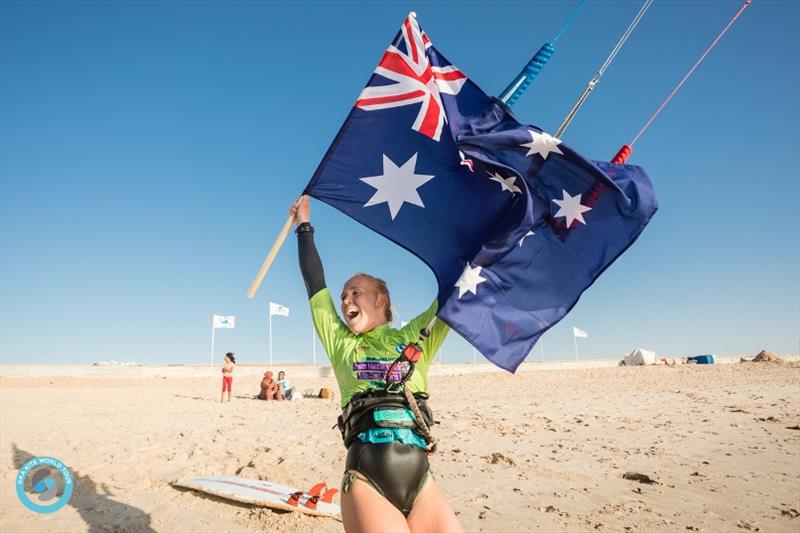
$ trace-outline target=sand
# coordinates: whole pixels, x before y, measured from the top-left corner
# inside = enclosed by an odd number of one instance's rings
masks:
[[[432,405],[441,423],[434,429],[442,444],[431,462],[437,481],[450,499],[467,531],[735,531],[800,532],[800,363],[789,357],[787,364],[741,364],[617,367],[615,362],[526,364],[516,376],[493,371],[489,365],[440,365],[431,374]],[[219,370],[206,367],[28,367],[0,366],[0,528],[3,532],[70,531],[342,531],[342,522],[242,505],[170,486],[179,479],[208,475],[238,475],[307,488],[320,480],[339,485],[345,452],[334,425],[339,399],[270,403],[254,400],[263,367],[239,367],[234,378],[234,401],[219,404]],[[13,489],[17,471],[27,458],[37,455],[54,455],[70,467],[76,478],[76,489],[68,505],[52,515],[34,515],[20,504]],[[336,386],[332,377],[320,377],[318,368],[286,366],[289,376],[300,390]],[[622,478],[626,473],[643,474],[656,482],[651,484]]]

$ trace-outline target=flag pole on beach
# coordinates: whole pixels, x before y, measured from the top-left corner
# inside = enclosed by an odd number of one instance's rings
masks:
[[[273,362],[272,336],[272,312],[269,315],[268,337],[269,359],[269,365],[272,366]]]
[[[210,363],[212,367],[213,365],[214,346],[215,342],[215,320],[216,316],[212,314],[212,329],[211,342]]]
[[[575,350],[575,356],[577,361],[579,357],[578,351],[577,338],[588,338],[588,333],[578,328],[573,326],[573,334]]]
[[[273,363],[273,354],[272,331],[272,316],[275,315],[289,317],[289,308],[269,301],[269,361],[270,367]]]

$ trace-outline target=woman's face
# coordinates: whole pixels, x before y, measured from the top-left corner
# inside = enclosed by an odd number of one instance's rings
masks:
[[[385,308],[387,301],[386,296],[378,291],[375,283],[371,280],[362,276],[355,276],[345,283],[341,296],[341,310],[346,323],[351,331],[355,333],[362,333],[373,329],[385,323]]]

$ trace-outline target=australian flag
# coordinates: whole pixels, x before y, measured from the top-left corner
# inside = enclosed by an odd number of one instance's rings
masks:
[[[563,318],[598,276],[633,243],[658,208],[651,184],[642,167],[587,160],[560,141],[537,128],[518,123],[505,104],[487,95],[436,50],[411,13],[386,51],[304,192],[327,203],[415,254],[433,270],[438,282],[439,316],[497,366],[514,372],[543,333]]]

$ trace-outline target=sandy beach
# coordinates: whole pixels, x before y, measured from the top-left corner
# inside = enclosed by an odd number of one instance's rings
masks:
[[[527,363],[513,376],[486,365],[437,365],[431,371],[432,404],[440,424],[434,429],[442,444],[431,460],[436,479],[450,499],[467,531],[737,531],[800,532],[800,361],[787,362],[635,367],[616,367],[614,361]],[[239,504],[171,486],[177,480],[207,475],[242,476],[306,488],[319,481],[339,485],[345,452],[337,430],[331,428],[339,412],[339,399],[268,403],[252,399],[265,367],[238,367],[235,373],[233,402],[219,403],[219,369],[206,366],[120,367],[58,366],[5,366],[0,368],[0,478],[0,529],[5,532],[70,531],[286,531],[342,531],[342,522]],[[13,488],[17,471],[29,457],[53,455],[69,466],[77,481],[69,505],[50,515],[35,515],[20,504]],[[333,378],[310,366],[283,367],[299,390],[336,386]],[[645,474],[656,482],[648,484],[622,478],[627,471]]]

